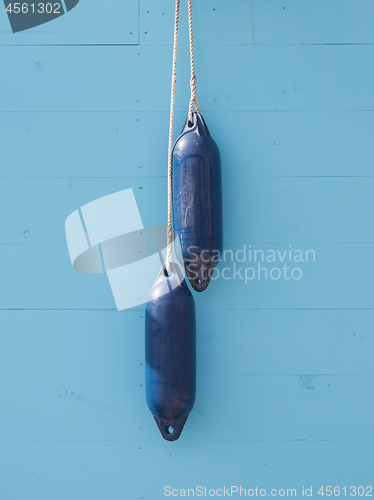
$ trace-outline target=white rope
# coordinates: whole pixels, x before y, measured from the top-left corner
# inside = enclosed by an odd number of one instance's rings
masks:
[[[171,271],[170,264],[173,260],[173,253],[172,244],[173,240],[172,217],[172,173],[173,151],[173,139],[174,119],[175,97],[176,76],[177,62],[177,48],[178,42],[179,20],[180,0],[176,0],[175,13],[174,38],[173,53],[172,83],[171,90],[170,122],[169,127],[168,163],[168,204],[167,237],[167,245],[166,268],[169,274]]]
[[[174,122],[175,100],[176,73],[177,65],[177,54],[179,23],[180,0],[176,0],[175,13],[174,35],[173,54],[172,82],[171,89],[170,121],[169,128],[168,163],[168,197],[167,242],[166,269],[169,274],[171,271],[170,263],[173,262],[173,252],[172,245],[173,239],[172,216],[172,177],[173,155],[173,136]],[[196,79],[195,72],[194,51],[192,9],[192,5],[191,0],[188,0],[189,37],[190,51],[191,81],[190,79],[191,94],[188,117],[191,124],[193,120],[193,107],[195,103],[196,112],[200,113],[196,90]]]
[[[200,113],[197,96],[196,89],[195,62],[194,64],[194,49],[193,32],[192,9],[192,0],[188,0],[188,7],[189,29],[190,55],[191,77],[190,83],[191,91],[191,95],[189,107],[189,120],[191,124],[193,120],[193,106],[195,103],[196,112]]]

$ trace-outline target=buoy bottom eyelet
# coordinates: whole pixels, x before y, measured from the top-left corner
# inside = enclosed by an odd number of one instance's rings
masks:
[[[188,417],[187,415],[181,417],[176,420],[159,420],[155,417],[154,417],[156,421],[160,431],[164,439],[168,441],[175,441],[179,438]]]

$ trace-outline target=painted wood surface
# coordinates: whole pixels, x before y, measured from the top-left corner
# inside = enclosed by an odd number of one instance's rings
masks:
[[[329,45],[323,46],[279,45],[234,45],[206,44],[199,49],[199,56],[196,62],[199,90],[199,101],[206,111],[282,111],[358,110],[365,111],[374,109],[374,97],[372,92],[374,77],[371,68],[374,62],[374,47],[370,45]],[[172,45],[143,45],[138,46],[66,46],[48,47],[44,46],[8,47],[2,50],[2,61],[7,70],[3,83],[3,91],[0,96],[0,110],[5,111],[41,112],[52,111],[129,111],[144,112],[169,111]],[[189,98],[189,52],[187,45],[179,51],[176,111],[185,111]]]
[[[9,146],[2,151],[2,177],[53,177],[73,178],[90,177],[143,178],[166,177],[164,165],[167,158],[167,148],[164,143],[165,131],[168,127],[169,115],[167,111],[153,112],[72,112],[22,113],[3,112],[0,124],[1,138]],[[251,177],[257,176],[287,177],[291,176],[338,177],[369,177],[373,175],[371,154],[374,131],[374,111],[272,111],[266,112],[250,111],[204,112],[212,135],[220,145],[223,167],[223,176],[228,177],[240,176]],[[176,134],[181,130],[185,117],[185,112],[176,112]],[[160,147],[143,147],[150,139]],[[23,148],[17,147],[21,141]],[[47,135],[48,143],[43,142]]]
[[[164,225],[166,218],[166,171],[169,97],[171,70],[173,2],[129,1],[112,3],[99,19],[83,22],[78,6],[65,16],[33,31],[11,35],[4,8],[0,15],[0,55],[3,69],[0,81],[0,250],[2,258],[0,297],[0,431],[0,493],[5,500],[162,499],[164,485],[179,488],[242,486],[247,488],[298,488],[313,486],[316,499],[319,486],[365,486],[373,483],[373,363],[374,345],[373,190],[374,76],[373,3],[367,0],[349,1],[209,0],[194,2],[198,91],[202,112],[221,150],[223,163],[226,262],[219,264],[220,275],[204,294],[195,294],[198,326],[198,399],[181,439],[174,444],[163,442],[146,405],[144,391],[144,307],[117,312],[106,275],[83,275],[72,270],[65,241],[64,224],[67,215],[86,203],[119,190],[133,188],[144,225]],[[175,138],[183,124],[187,111],[189,86],[186,5],[182,2]],[[285,266],[302,270],[301,279],[271,278],[270,271]],[[302,252],[303,261],[288,258],[289,250]],[[99,0],[93,0],[92,11],[101,9]],[[278,260],[266,260],[273,250]]]
[[[68,10],[64,0],[61,4],[61,15],[52,21],[14,34],[11,29],[5,8],[0,10],[0,45],[17,46],[39,45],[43,46],[58,45],[105,45],[109,44],[126,45],[137,45],[139,41],[138,23],[138,0],[113,0],[108,4],[98,1],[91,2],[77,1],[74,10]],[[37,0],[33,5],[32,1],[17,3],[20,10],[24,4],[28,12],[43,12],[46,8],[56,10],[55,4],[52,0],[50,8],[46,2],[40,6]],[[4,5],[13,12],[16,8],[15,2],[5,0]]]

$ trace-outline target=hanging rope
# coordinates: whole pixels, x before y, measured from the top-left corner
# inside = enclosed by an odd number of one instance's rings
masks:
[[[166,268],[168,273],[171,273],[170,264],[173,260],[173,253],[172,244],[173,240],[172,217],[172,165],[173,139],[174,119],[175,97],[176,76],[177,62],[177,52],[178,40],[179,22],[180,0],[176,0],[175,13],[174,35],[173,54],[172,82],[171,89],[171,98],[170,115],[169,134],[168,157],[168,214],[167,237],[167,245]]]
[[[195,103],[196,112],[200,113],[196,91],[196,78],[195,74],[194,51],[193,29],[192,12],[192,0],[188,0],[188,7],[189,29],[190,55],[191,77],[190,83],[191,91],[191,95],[189,107],[189,120],[191,124],[193,120],[193,106]]]
[[[172,244],[173,240],[172,217],[172,174],[173,152],[173,135],[174,123],[175,101],[176,72],[177,66],[177,54],[179,23],[180,0],[176,0],[175,13],[174,35],[173,54],[172,82],[171,89],[170,121],[169,128],[168,163],[168,214],[167,237],[167,244],[166,267],[168,273],[171,272],[170,264],[173,260],[173,253]],[[189,106],[189,112],[188,116],[191,124],[193,120],[193,107],[195,103],[196,112],[200,112],[197,98],[194,56],[193,26],[192,15],[192,5],[191,0],[188,0],[189,37],[190,51],[191,81],[190,79],[191,96]]]

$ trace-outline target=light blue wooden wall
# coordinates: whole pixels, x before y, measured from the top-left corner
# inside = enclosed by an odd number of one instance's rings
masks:
[[[72,270],[65,242],[64,221],[70,213],[83,204],[121,189],[133,188],[145,225],[163,225],[166,218],[166,165],[174,3],[170,0],[114,0],[110,2],[81,0],[77,7],[54,22],[17,35],[10,32],[4,8],[0,14],[0,156],[0,249],[2,256],[0,296],[0,497],[5,500],[157,500],[163,498],[163,487],[188,488],[239,485],[247,488],[291,488],[360,485],[373,484],[374,312],[374,179],[373,175],[374,101],[374,3],[370,0],[194,0],[197,72],[200,107],[223,154],[225,248],[237,250],[250,243],[254,249],[315,249],[317,261],[302,265],[302,280],[216,281],[204,294],[196,295],[198,323],[198,400],[179,442],[164,442],[147,408],[144,393],[144,310],[139,308],[118,313],[105,275],[82,275]],[[176,110],[176,135],[186,116],[189,89],[186,0],[182,3]]]

